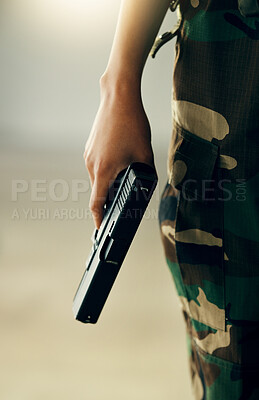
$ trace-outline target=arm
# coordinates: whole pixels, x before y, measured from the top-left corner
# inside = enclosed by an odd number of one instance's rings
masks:
[[[145,62],[170,3],[170,0],[123,0],[113,44],[107,68],[100,81],[101,95],[100,105],[89,137],[86,144],[84,156],[92,186],[92,191],[89,205],[93,215],[96,227],[99,228],[102,218],[103,207],[109,186],[119,172],[133,161],[138,161],[153,165],[153,153],[151,145],[151,136],[149,123],[144,110],[141,97],[141,78]]]

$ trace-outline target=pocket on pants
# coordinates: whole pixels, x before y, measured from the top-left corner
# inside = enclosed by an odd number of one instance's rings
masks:
[[[218,156],[218,146],[195,135],[183,129],[178,127],[177,134],[179,135],[178,144],[172,157],[170,179],[170,183],[177,189],[182,191],[183,195],[190,199],[205,200],[205,192],[209,193],[215,181],[215,167]]]
[[[219,151],[218,146],[191,133],[178,126],[173,139],[173,151],[169,154],[170,176],[170,182],[173,187],[179,190],[178,206],[177,207],[174,239],[175,243],[176,257],[182,282],[181,301],[184,309],[191,318],[213,328],[225,330],[226,324],[225,317],[224,272],[223,227],[223,219],[222,204],[219,200],[218,183],[219,178],[218,157]]]

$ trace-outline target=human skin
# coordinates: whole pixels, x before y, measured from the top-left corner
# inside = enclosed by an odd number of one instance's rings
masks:
[[[113,43],[107,67],[100,80],[101,101],[89,137],[86,143],[84,155],[85,163],[90,177],[92,188],[89,206],[96,226],[99,230],[103,214],[103,208],[109,187],[119,172],[133,162],[142,162],[154,166],[154,160],[151,139],[150,125],[143,106],[141,94],[141,79],[146,60],[170,3],[170,0],[122,0],[121,7]]]

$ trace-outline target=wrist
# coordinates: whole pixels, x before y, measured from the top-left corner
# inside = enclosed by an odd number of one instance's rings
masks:
[[[106,70],[100,79],[100,84],[101,92],[102,96],[106,96],[119,97],[127,96],[141,97],[141,74],[125,71],[118,72]]]

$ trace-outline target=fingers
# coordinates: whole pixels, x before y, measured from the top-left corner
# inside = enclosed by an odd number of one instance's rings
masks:
[[[84,156],[86,168],[88,172],[90,179],[92,188],[90,200],[89,205],[90,210],[93,216],[94,222],[97,229],[99,229],[102,221],[103,215],[104,206],[107,196],[111,179],[110,179],[112,172],[110,168],[101,167],[102,163],[98,163],[93,160],[92,153],[88,148],[85,149]],[[98,165],[98,167],[95,166]]]
[[[110,184],[112,180],[105,179],[104,177],[101,178],[95,177],[94,183],[92,187],[91,197],[90,200],[89,207],[93,216],[94,222],[97,229],[99,229],[102,221],[104,208],[103,208],[106,200]]]
[[[85,150],[83,156],[85,162],[85,166],[88,172],[90,178],[91,184],[92,187],[94,183],[94,164],[89,155],[89,151],[85,146]]]

